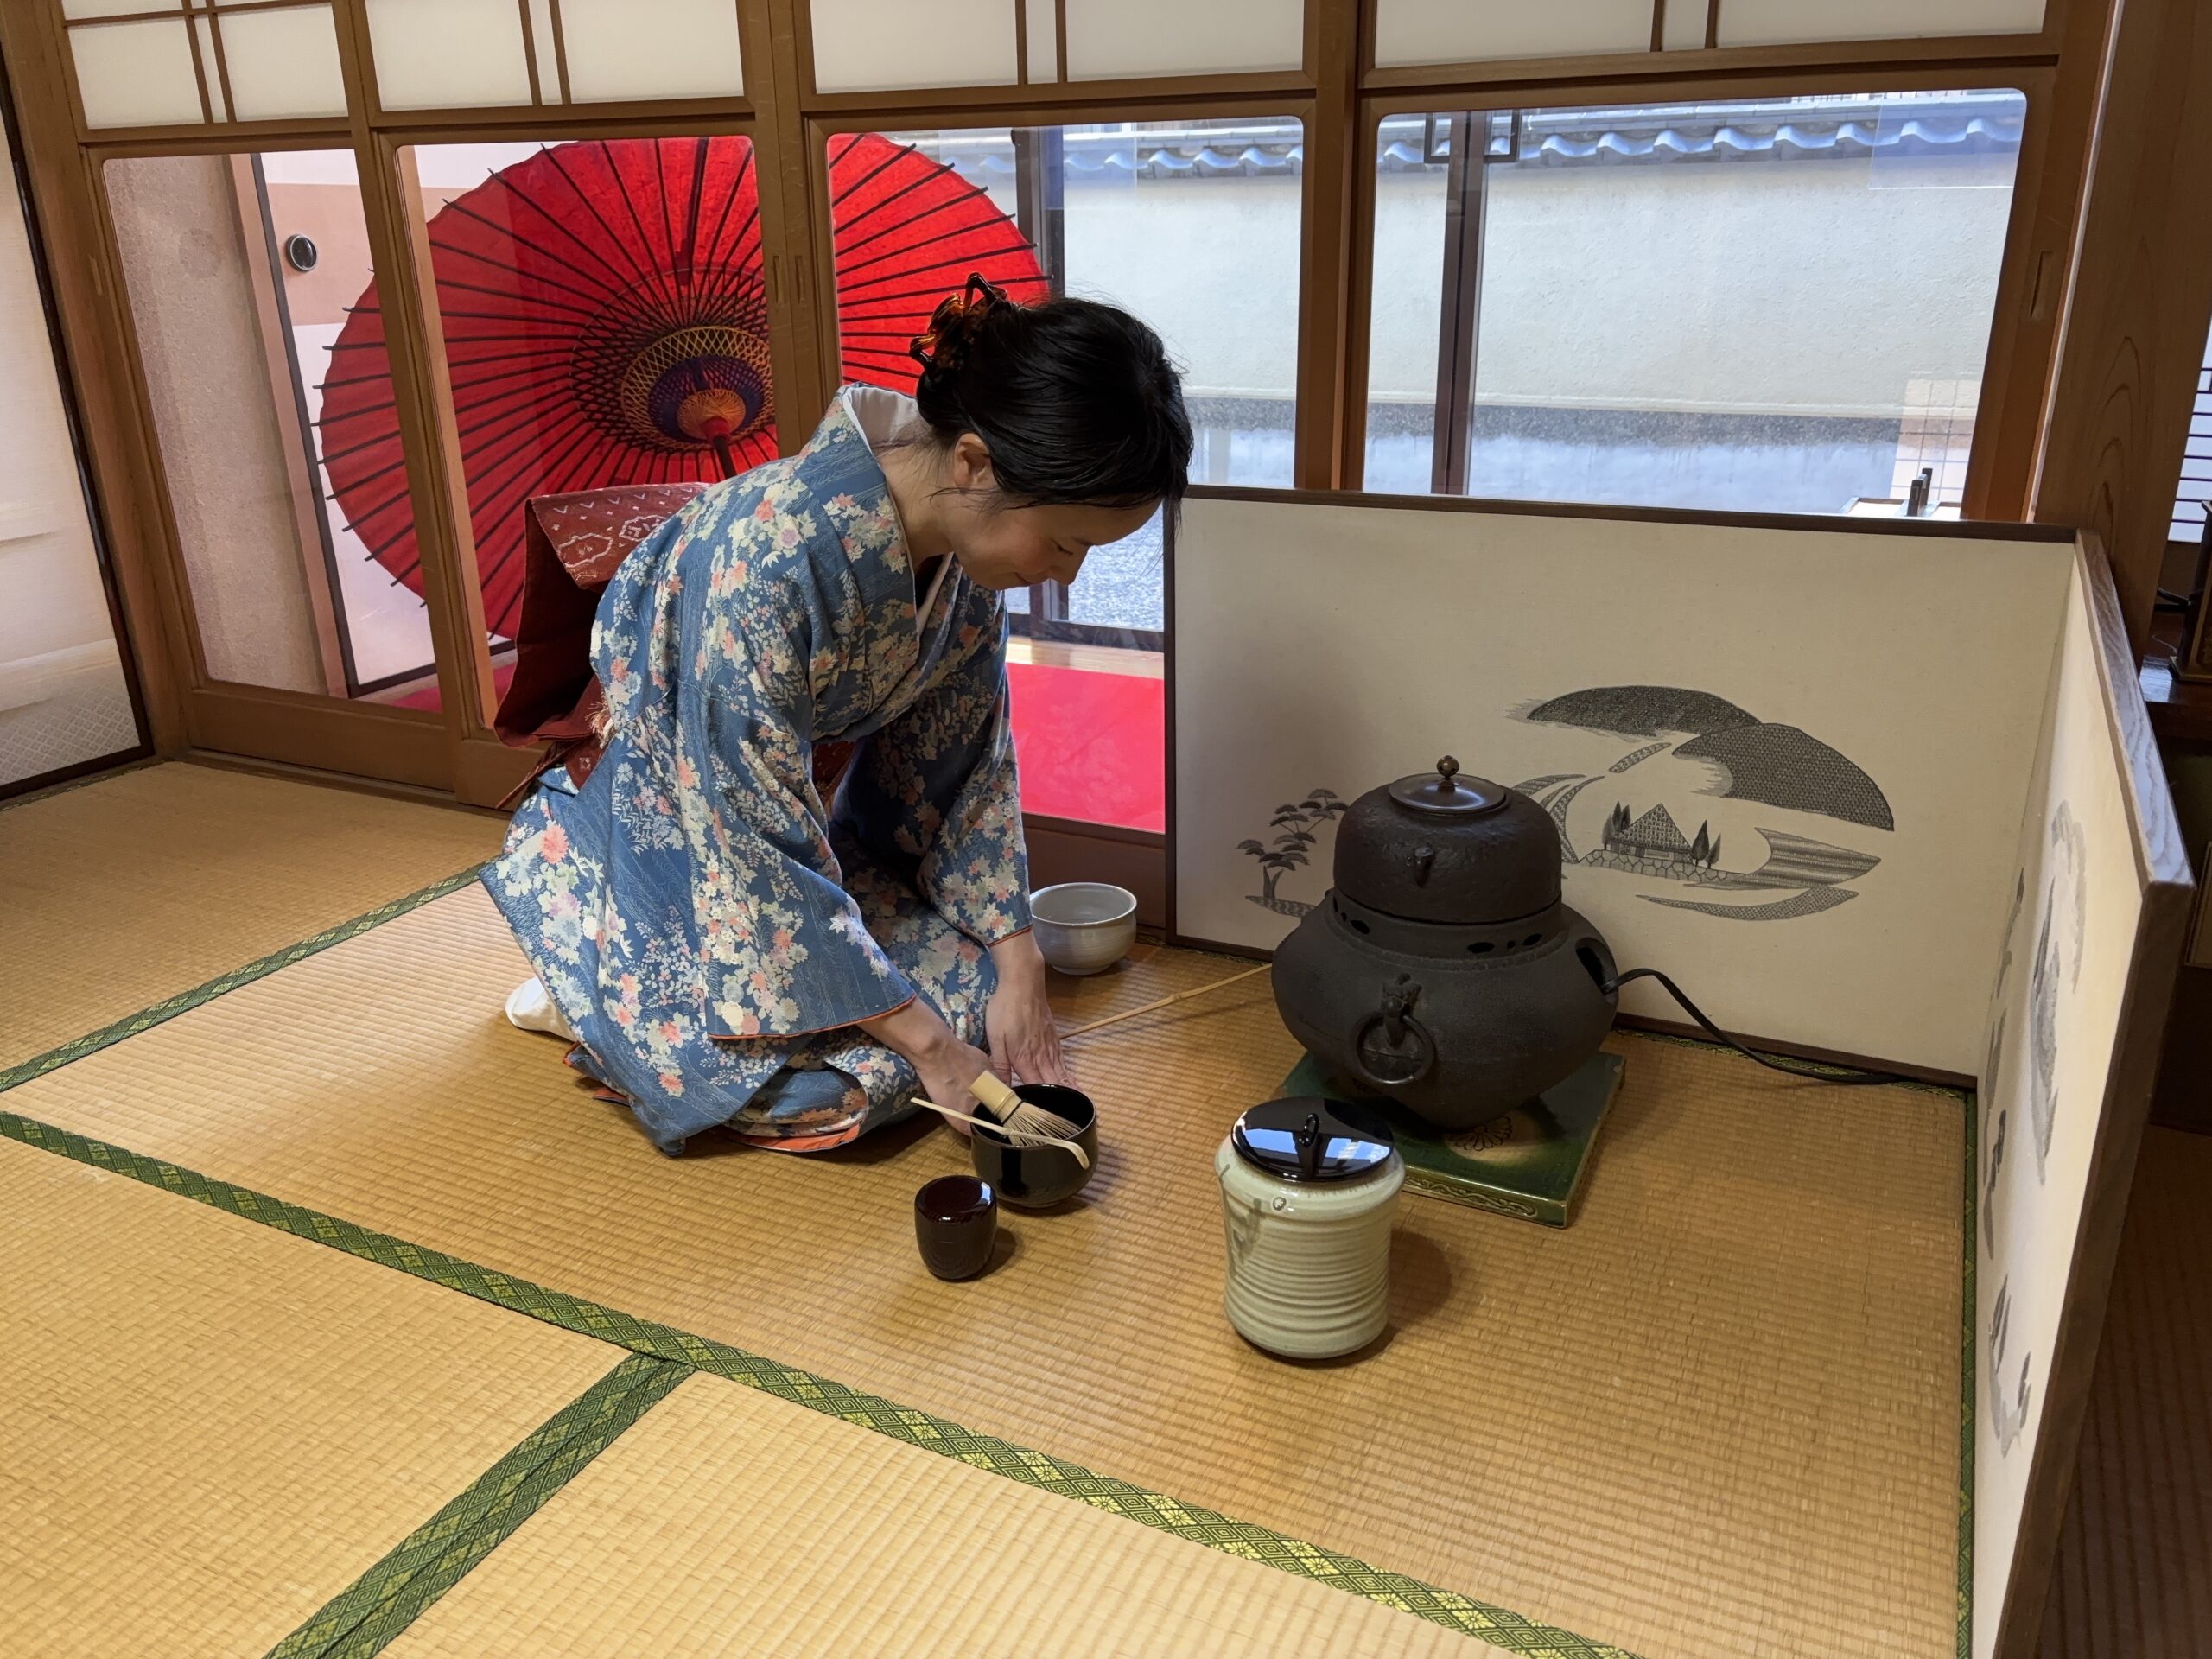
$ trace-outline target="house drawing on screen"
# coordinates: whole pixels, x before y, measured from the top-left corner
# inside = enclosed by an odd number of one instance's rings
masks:
[[[1719,854],[1719,839],[1711,834],[1709,821],[1701,822],[1694,839],[1686,839],[1663,803],[1631,820],[1630,808],[1624,803],[1617,804],[1606,823],[1599,853],[1586,856],[1585,862],[1595,862],[1601,857],[1619,868],[1649,868],[1652,873],[1672,874],[1714,868]]]
[[[1766,853],[1757,863],[1738,869],[1722,863],[1723,839],[1708,815],[1700,813],[1695,834],[1684,831],[1688,812],[1654,796],[1669,788],[1765,804],[1887,832],[1896,828],[1889,801],[1873,779],[1841,753],[1795,726],[1767,721],[1711,692],[1670,685],[1592,687],[1541,701],[1517,713],[1529,723],[1567,726],[1636,742],[1602,773],[1548,772],[1517,785],[1548,810],[1559,831],[1564,865],[1683,884],[1714,894],[1732,892],[1773,895],[1750,902],[1642,893],[1649,902],[1733,920],[1783,921],[1834,908],[1857,896],[1853,884],[1881,862],[1872,853],[1762,824],[1752,825]],[[1569,810],[1586,790],[1615,779],[1623,791],[1639,779],[1652,780],[1639,799],[1618,792],[1593,847],[1580,849],[1569,828]],[[1702,781],[1685,785],[1681,770],[1654,779],[1652,763],[1663,755],[1699,762]]]

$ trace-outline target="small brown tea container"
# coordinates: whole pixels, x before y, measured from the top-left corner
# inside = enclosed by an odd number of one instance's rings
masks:
[[[920,1254],[930,1272],[941,1280],[958,1281],[974,1277],[988,1266],[995,1245],[998,1201],[990,1184],[971,1176],[952,1175],[932,1179],[919,1189],[915,1197],[915,1229]]]

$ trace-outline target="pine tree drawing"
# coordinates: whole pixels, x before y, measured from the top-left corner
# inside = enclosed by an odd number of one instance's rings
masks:
[[[1278,884],[1285,874],[1306,868],[1317,841],[1316,829],[1344,814],[1347,806],[1332,790],[1316,789],[1301,801],[1279,805],[1271,818],[1272,842],[1250,837],[1238,843],[1238,850],[1256,861],[1262,874],[1262,890],[1252,901],[1286,912],[1302,913],[1311,906],[1278,897]]]

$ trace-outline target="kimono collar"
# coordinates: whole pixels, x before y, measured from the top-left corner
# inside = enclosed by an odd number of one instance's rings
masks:
[[[855,385],[842,390],[798,460],[798,476],[842,543],[848,567],[867,614],[879,618],[895,607],[904,607],[917,627],[922,620],[911,556],[884,473],[869,443],[870,434],[885,440],[913,416],[912,400],[878,388]]]

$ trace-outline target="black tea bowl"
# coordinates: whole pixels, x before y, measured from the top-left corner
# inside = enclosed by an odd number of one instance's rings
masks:
[[[1088,1096],[1073,1089],[1052,1084],[1016,1084],[1014,1092],[1025,1101],[1077,1125],[1072,1141],[1082,1148],[1088,1163],[1081,1162],[1062,1145],[1015,1146],[990,1128],[976,1127],[970,1138],[973,1160],[978,1176],[995,1188],[1005,1203],[1021,1209],[1046,1209],[1073,1196],[1086,1185],[1097,1161],[1097,1112]]]
[[[942,1280],[957,1281],[975,1277],[989,1263],[995,1238],[997,1207],[992,1186],[975,1178],[957,1175],[938,1178],[924,1185],[914,1196],[917,1242],[924,1261],[931,1274]]]

